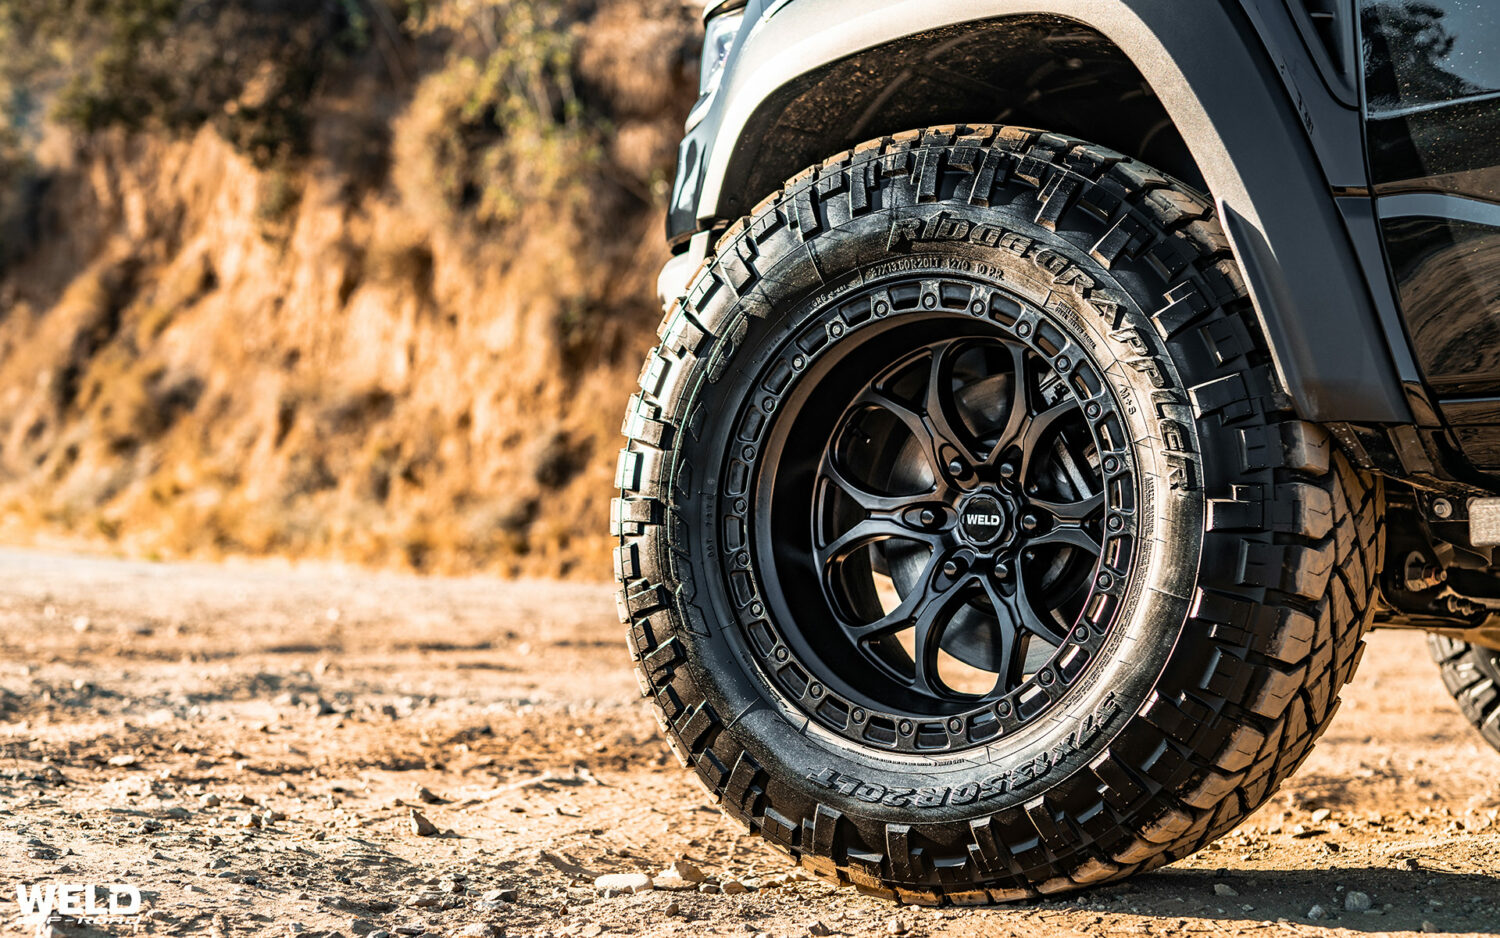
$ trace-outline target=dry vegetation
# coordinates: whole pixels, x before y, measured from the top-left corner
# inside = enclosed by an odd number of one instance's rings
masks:
[[[92,539],[141,556],[260,554],[331,558],[432,571],[478,569],[513,574],[603,574],[607,507],[619,414],[658,316],[652,294],[675,139],[694,92],[695,17],[677,0],[334,0],[314,4],[274,0],[8,0],[0,5],[0,529],[8,539]]]

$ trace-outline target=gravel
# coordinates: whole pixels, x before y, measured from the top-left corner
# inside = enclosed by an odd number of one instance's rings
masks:
[[[584,937],[589,924],[610,936],[722,934],[814,937],[814,921],[841,935],[884,935],[893,920],[924,936],[1070,934],[1123,938],[1147,931],[1263,938],[1291,928],[1414,931],[1424,919],[1466,934],[1500,933],[1494,898],[1480,892],[1493,870],[1500,823],[1464,800],[1495,789],[1469,729],[1432,672],[1409,667],[1425,637],[1378,632],[1334,729],[1258,821],[1165,873],[1078,895],[974,910],[908,911],[878,898],[832,888],[724,820],[674,762],[620,657],[611,588],[586,584],[461,582],[278,569],[267,574],[203,565],[131,565],[71,558],[46,562],[71,574],[44,577],[0,550],[0,691],[10,730],[0,770],[0,815],[16,880],[131,882],[159,890],[141,934],[284,938],[295,921],[306,938],[434,934],[454,938],[471,923],[502,925],[510,935]],[[119,620],[160,619],[156,633],[121,646],[80,644],[71,628],[28,628],[42,602],[96,603],[94,635],[114,635]],[[596,899],[595,878],[606,873],[668,874],[678,860],[698,867],[707,888]],[[1307,825],[1333,777],[1347,786],[1322,839],[1290,836],[1294,820]],[[416,837],[409,825],[411,806],[430,817],[441,835]],[[1366,913],[1343,910],[1350,889],[1381,896]],[[269,830],[240,828],[242,814],[289,816]],[[344,717],[314,716],[309,705],[317,692]],[[339,630],[323,625],[322,611],[335,603],[344,611]],[[533,644],[532,655],[516,655],[507,629]],[[446,894],[454,870],[468,873],[463,894]],[[750,887],[746,895],[722,896],[720,878]],[[145,765],[107,766],[107,759],[129,751]],[[1428,780],[1443,800],[1425,798],[1412,779]],[[414,909],[406,901],[429,892],[438,905]],[[35,745],[22,725],[51,727]],[[293,694],[302,706],[271,705],[276,694]],[[418,792],[423,787],[451,802],[435,807]],[[519,887],[519,902],[492,895],[503,887]],[[1216,882],[1236,888],[1241,897],[1217,897]],[[1335,841],[1343,848],[1335,864],[1323,844]],[[62,693],[78,677],[92,690]]]

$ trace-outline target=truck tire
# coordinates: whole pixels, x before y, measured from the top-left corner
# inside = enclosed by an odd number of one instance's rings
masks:
[[[1213,208],[1202,196],[1144,165],[1083,141],[1018,127],[948,126],[873,140],[801,173],[726,232],[661,326],[626,417],[612,518],[619,603],[640,683],[672,748],[726,814],[825,878],[906,902],[972,904],[1035,897],[1119,879],[1191,854],[1247,817],[1298,766],[1328,722],[1359,659],[1383,548],[1381,483],[1353,469],[1325,432],[1292,414]]]
[[[1491,746],[1500,751],[1500,651],[1431,633],[1428,637],[1429,651],[1439,666],[1444,684],[1457,703],[1462,713]]]

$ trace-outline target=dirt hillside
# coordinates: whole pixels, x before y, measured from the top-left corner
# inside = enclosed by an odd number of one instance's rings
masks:
[[[0,538],[18,541],[81,540],[152,558],[261,554],[334,559],[432,572],[605,575],[607,506],[620,414],[659,315],[652,296],[675,139],[695,93],[697,23],[679,0],[344,0],[316,5],[268,0],[18,3],[0,9],[0,103],[0,211]]]

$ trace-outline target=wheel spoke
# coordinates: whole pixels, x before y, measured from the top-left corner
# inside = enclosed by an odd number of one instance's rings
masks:
[[[1069,397],[1050,405],[1042,405],[1034,400],[1027,371],[1027,350],[1020,345],[1007,344],[1011,354],[1014,379],[1009,412],[1006,423],[984,461],[985,466],[996,466],[1012,449],[1019,449],[1021,454],[1020,475],[1024,477],[1044,435],[1061,418],[1078,408],[1077,401]]]
[[[1104,508],[1104,496],[1102,492],[1071,501],[1056,501],[1032,498],[1029,502],[1030,507],[1047,513],[1053,517],[1053,525],[1046,532],[1027,538],[1027,547],[1058,545],[1080,548],[1096,556],[1102,555],[1102,546],[1099,539],[1084,527],[1085,523]]]
[[[1027,543],[1027,547],[1036,547],[1062,545],[1081,549],[1097,557],[1102,553],[1102,547],[1098,540],[1080,525],[1060,525],[1045,533],[1032,538]]]
[[[1029,417],[1026,422],[1017,443],[1021,451],[1021,459],[1018,476],[1023,480],[1027,478],[1033,461],[1040,453],[1040,444],[1046,433],[1063,417],[1078,410],[1078,403],[1073,398],[1067,398]]]
[[[953,386],[953,369],[956,356],[963,344],[961,340],[954,340],[935,347],[932,352],[925,402],[925,417],[931,433],[936,439],[947,442],[971,461],[977,462],[979,457],[969,432],[965,429],[957,412],[958,408]]]
[[[942,479],[942,464],[940,451],[943,442],[935,436],[923,413],[879,388],[872,386],[867,388],[855,399],[854,406],[866,406],[882,409],[899,419],[918,442],[935,478]]]
[[[818,549],[817,554],[820,565],[824,567],[841,562],[859,549],[878,540],[895,537],[911,540],[917,540],[931,544],[931,538],[908,528],[892,517],[875,516],[863,519]]]
[[[950,453],[962,455],[973,463],[980,459],[970,433],[964,430],[952,384],[954,357],[963,344],[963,340],[953,340],[938,345],[927,352],[929,358],[925,384],[919,404],[902,401],[877,384],[866,387],[855,400],[854,405],[883,409],[901,421],[916,439],[929,463],[935,480],[944,478]]]
[[[941,698],[951,698],[957,695],[943,684],[938,670],[938,660],[943,633],[949,620],[943,618],[953,599],[953,593],[938,595],[919,611],[914,623],[915,630],[913,651],[914,669],[913,685],[916,690]]]
[[[1033,498],[1029,500],[1029,506],[1046,512],[1059,521],[1072,522],[1083,522],[1103,508],[1105,495],[1101,492],[1075,501],[1055,501]]]
[[[929,606],[942,606],[944,591],[937,588],[938,574],[942,563],[938,551],[934,550],[915,584],[896,607],[880,618],[866,624],[849,627],[850,635],[858,642],[882,637],[910,628]]]
[[[1060,645],[1066,638],[1066,631],[1056,624],[1047,621],[1038,615],[1030,602],[1024,576],[1018,571],[1014,578],[1014,590],[1007,594],[997,588],[990,593],[993,602],[998,598],[1003,605],[1004,613],[997,606],[997,616],[1009,615],[1012,628],[1016,631],[1019,639],[1019,630],[1024,630],[1038,636],[1053,645]]]
[[[851,478],[833,457],[830,449],[825,451],[819,466],[818,475],[828,480],[868,513],[894,513],[932,500],[936,493],[935,487],[919,493],[905,494],[891,494],[877,492]]]
[[[1003,453],[1019,442],[1032,415],[1030,385],[1027,374],[1027,349],[1019,344],[1007,343],[1006,347],[1012,357],[1013,383],[1007,421],[985,463],[991,465],[997,462]]]
[[[995,637],[1000,649],[994,660],[999,663],[997,682],[991,693],[1007,685],[1011,680],[1015,670],[1017,653],[1020,646],[1020,633],[1015,624],[1010,618],[1009,601],[1003,594],[998,583],[990,576],[979,576],[979,580],[994,609],[997,621]]]

